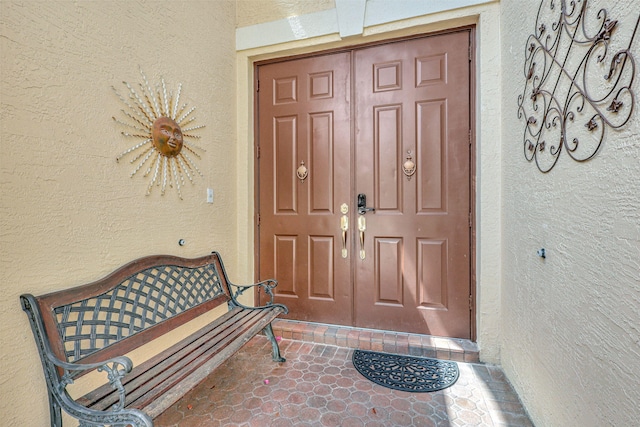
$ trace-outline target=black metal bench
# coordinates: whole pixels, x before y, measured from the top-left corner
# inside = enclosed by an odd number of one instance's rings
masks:
[[[236,300],[239,295],[252,287],[273,297],[272,289],[277,285],[274,279],[246,286],[230,284],[219,254],[215,253],[194,260],[171,256],[156,256],[141,258],[122,267],[101,280],[81,286],[37,297],[27,294],[20,296],[23,309],[28,315],[40,355],[49,394],[51,426],[62,427],[61,409],[78,419],[81,427],[98,426],[153,426],[152,420],[177,401],[253,337],[263,330],[271,341],[274,361],[283,362],[270,322],[288,309],[283,305],[270,303],[260,307],[248,307]],[[227,302],[228,311],[214,321],[136,367],[124,354]],[[108,382],[75,401],[67,391],[67,386],[80,376],[95,370],[107,373]]]

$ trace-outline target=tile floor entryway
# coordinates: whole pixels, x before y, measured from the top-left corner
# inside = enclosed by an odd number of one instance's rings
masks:
[[[154,421],[156,427],[275,426],[426,426],[533,426],[517,397],[499,367],[477,363],[478,352],[475,344],[462,340],[450,340],[425,336],[285,321],[278,321],[273,323],[276,335],[282,337],[280,348],[287,361],[281,364],[272,362],[270,342],[263,336],[256,337],[196,388]],[[461,376],[454,385],[444,390],[430,393],[407,393],[384,388],[365,379],[354,369],[351,359],[354,348],[444,358],[458,361]]]

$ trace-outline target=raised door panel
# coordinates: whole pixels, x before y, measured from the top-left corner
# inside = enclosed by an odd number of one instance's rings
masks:
[[[311,165],[313,165],[313,179],[310,180],[311,192],[309,193],[311,214],[333,214],[334,206],[336,206],[334,194],[334,138],[333,125],[334,121],[333,112],[320,112],[318,113],[309,114],[309,134],[308,136]]]
[[[297,116],[274,117],[273,121],[273,127],[272,150],[275,154],[273,164],[273,168],[274,172],[273,177],[274,181],[272,185],[276,190],[274,193],[275,198],[274,205],[276,214],[292,214],[298,211],[296,172],[297,166],[295,162],[298,157],[297,128]]]
[[[334,257],[335,249],[333,236],[310,236],[309,247],[309,255],[310,259],[309,266],[309,299],[318,299],[328,301],[334,301],[335,291],[334,262]]]
[[[297,236],[283,235],[273,235],[273,241],[274,245],[272,250],[274,263],[273,267],[274,275],[279,278],[278,293],[294,298],[298,296],[298,287],[297,289],[298,278],[296,272],[296,263],[291,261],[296,259]]]
[[[375,305],[382,306],[403,306],[404,302],[404,298],[403,294],[404,284],[402,265],[403,265],[403,243],[401,238],[377,238],[374,245],[375,251],[374,257],[375,271]]]
[[[446,166],[447,168],[446,125],[447,110],[445,100],[437,100],[435,101],[421,102],[416,104],[417,127],[416,132],[416,163],[421,166],[417,171],[416,181],[417,187],[417,201],[418,213],[446,212],[447,188],[446,183],[447,175]]]
[[[418,254],[417,258],[418,262],[418,276],[416,294],[419,296],[417,301],[420,307],[426,308],[448,310],[448,304],[449,286],[447,274],[447,240],[441,239],[418,239]]]
[[[373,116],[375,121],[373,131],[374,154],[374,175],[376,208],[381,212],[399,212],[402,208],[401,200],[402,196],[402,183],[399,179],[397,166],[401,157],[402,143],[402,128],[403,116],[402,105],[379,105],[374,107]]]

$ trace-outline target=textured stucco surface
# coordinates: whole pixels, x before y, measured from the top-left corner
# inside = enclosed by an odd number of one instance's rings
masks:
[[[237,272],[235,144],[235,3],[211,1],[4,1],[0,2],[1,95],[0,172],[0,275],[4,293],[0,301],[0,358],[2,369],[0,385],[0,412],[3,426],[42,426],[48,422],[46,390],[38,356],[25,314],[20,310],[18,296],[23,293],[41,294],[97,279],[127,261],[144,255],[167,253],[188,256],[203,255],[214,249],[221,251],[233,280],[240,282],[247,277]],[[122,105],[111,89],[113,85],[123,94],[123,80],[136,85],[141,82],[140,66],[153,86],[163,77],[173,92],[183,82],[181,100],[196,108],[197,124],[204,124],[198,144],[207,150],[197,162],[205,177],[183,187],[183,201],[171,187],[163,197],[156,187],[150,196],[145,196],[148,180],[139,175],[128,177],[134,167],[126,159],[116,164],[115,157],[135,143],[123,137],[111,117],[119,114]],[[206,187],[215,190],[215,204],[206,204]],[[186,240],[186,246],[178,246],[179,238]]]
[[[534,31],[538,1],[502,1],[503,110],[502,147],[503,154],[502,337],[502,365],[537,426],[638,426],[640,415],[640,163],[640,110],[637,96],[634,117],[622,131],[607,132],[604,145],[592,162],[576,163],[564,153],[553,170],[544,175],[523,158],[522,137],[524,123],[516,118],[517,98],[524,86],[523,63],[527,36]],[[605,6],[613,19],[619,20],[619,26],[613,37],[626,47],[640,10],[636,0],[598,1],[589,1],[589,21],[593,20],[598,10]],[[636,39],[633,49],[637,63],[640,58],[640,39]],[[546,260],[540,259],[535,252],[543,247],[548,251]],[[636,74],[635,90],[637,95],[640,91]],[[573,67],[577,64],[570,61],[566,66]]]

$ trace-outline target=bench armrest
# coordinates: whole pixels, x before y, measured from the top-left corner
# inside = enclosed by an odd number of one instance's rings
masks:
[[[275,279],[268,279],[260,282],[248,285],[238,285],[228,282],[231,290],[235,289],[231,296],[233,305],[248,309],[264,309],[276,307],[282,307],[284,314],[288,314],[288,308],[282,304],[274,304],[274,295],[273,290],[278,284]],[[265,305],[261,306],[250,307],[238,302],[237,297],[243,294],[247,290],[252,288],[257,288],[258,292],[262,291],[270,297],[269,301]]]
[[[132,362],[127,356],[118,356],[105,361],[91,364],[71,363],[62,361],[48,352],[46,356],[49,361],[57,367],[62,369],[64,373],[60,378],[55,397],[66,412],[80,420],[80,425],[93,425],[94,421],[98,425],[105,423],[116,425],[131,425],[137,427],[153,427],[153,422],[148,415],[136,409],[124,409],[125,399],[125,390],[121,380],[134,367]],[[100,372],[106,372],[108,380],[111,386],[118,391],[119,401],[111,407],[109,411],[100,411],[88,408],[71,399],[66,390],[66,386],[73,383],[80,374],[92,370],[96,370]],[[89,422],[89,424],[83,424],[83,420]]]
[[[84,426],[101,425],[115,425],[119,426],[130,425],[137,427],[153,427],[153,422],[145,413],[136,409],[124,409],[124,388],[120,380],[131,371],[133,365],[130,359],[124,356],[115,357],[99,363],[90,364],[70,363],[59,359],[53,353],[43,323],[39,304],[31,294],[23,294],[20,298],[23,310],[27,313],[32,329],[42,363],[48,390],[50,405],[51,426],[62,427],[61,408],[66,412],[80,421],[80,425]],[[112,411],[100,411],[88,408],[75,401],[67,392],[66,386],[72,383],[82,372],[97,370],[107,372],[109,383],[119,392],[119,402],[113,406]]]
[[[125,396],[125,390],[121,380],[128,373],[132,370],[133,364],[131,360],[125,356],[120,356],[109,359],[105,361],[91,364],[71,363],[65,362],[60,360],[50,353],[46,353],[46,356],[50,362],[62,369],[64,373],[61,377],[58,393],[62,393],[66,386],[73,383],[75,378],[88,371],[96,370],[99,372],[106,372],[108,381],[113,388],[118,391],[120,401],[111,408],[116,411],[124,408]]]

